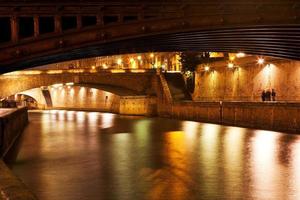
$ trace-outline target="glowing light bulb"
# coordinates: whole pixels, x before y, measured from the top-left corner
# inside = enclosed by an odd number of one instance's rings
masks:
[[[245,53],[240,52],[236,54],[237,58],[240,58],[245,57]]]
[[[120,65],[122,64],[122,59],[120,57],[117,61],[117,64]]]
[[[209,71],[210,67],[209,66],[205,66],[204,69],[205,71]]]
[[[265,60],[262,58],[258,58],[257,63],[261,65],[264,64]]]
[[[229,59],[231,61],[235,60],[235,56],[230,56]]]
[[[143,59],[142,58],[140,55],[136,58],[139,60]]]
[[[151,52],[150,57],[153,58],[154,56],[153,52],[152,54]]]
[[[228,62],[228,68],[233,68],[234,66],[234,64],[230,62],[229,64]]]

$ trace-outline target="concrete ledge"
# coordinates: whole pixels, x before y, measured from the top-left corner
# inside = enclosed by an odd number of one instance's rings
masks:
[[[0,159],[0,200],[37,200],[37,198],[21,181],[16,177],[13,174]]]

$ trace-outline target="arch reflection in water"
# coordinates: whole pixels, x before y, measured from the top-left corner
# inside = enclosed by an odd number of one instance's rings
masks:
[[[186,121],[156,118],[149,118],[122,116],[108,113],[56,111],[30,112],[30,123],[25,131],[22,147],[13,169],[16,174],[43,200],[111,199],[234,199],[300,199],[300,175],[299,171],[300,161],[300,136],[263,131]]]

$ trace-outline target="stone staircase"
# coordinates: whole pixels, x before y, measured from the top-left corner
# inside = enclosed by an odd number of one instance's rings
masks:
[[[187,90],[185,82],[181,73],[165,73],[164,76],[168,86],[170,92],[173,100],[176,101],[188,100],[192,100],[190,93]]]

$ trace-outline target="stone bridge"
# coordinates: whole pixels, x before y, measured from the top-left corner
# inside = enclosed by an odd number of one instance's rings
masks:
[[[73,83],[77,85],[82,85],[96,88],[110,92],[116,94],[120,96],[129,95],[148,95],[155,94],[155,90],[153,87],[153,82],[156,76],[154,72],[136,73],[111,73],[107,72],[91,73],[79,73],[61,72],[58,74],[50,74],[38,72],[42,74],[17,74],[5,75],[0,77],[0,97],[5,97],[31,89],[46,86],[63,83]]]
[[[0,3],[0,24],[2,30],[0,34],[1,41],[0,48],[0,73],[61,61],[103,55],[137,52],[156,51],[182,51],[187,50],[233,52],[240,51],[250,54],[256,54],[295,59],[300,59],[300,44],[299,40],[300,34],[300,2],[296,0],[283,1],[279,0],[266,1],[254,0],[248,0],[200,1],[196,0],[184,1],[153,1],[149,2],[143,1],[115,1],[105,2],[89,1],[89,3],[81,1],[51,1],[47,0],[42,3],[38,3],[34,0],[28,1],[11,1],[5,0]]]

